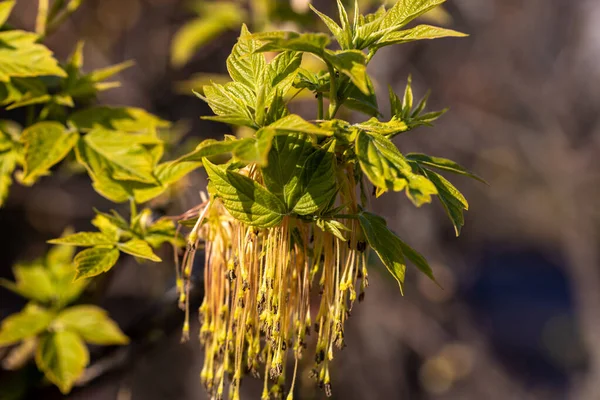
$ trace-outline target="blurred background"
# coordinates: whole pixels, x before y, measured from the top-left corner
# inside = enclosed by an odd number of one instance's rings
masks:
[[[434,128],[422,128],[400,136],[396,141],[402,152],[421,152],[454,159],[486,179],[490,187],[459,177],[455,182],[471,203],[463,232],[459,239],[438,202],[415,210],[402,193],[386,195],[373,208],[388,218],[390,227],[429,259],[443,290],[410,269],[404,297],[400,296],[396,285],[379,266],[373,266],[366,300],[356,307],[346,326],[348,347],[336,354],[332,380],[334,399],[471,400],[487,399],[600,400],[600,84],[600,3],[596,0],[451,0],[428,19],[471,35],[467,38],[420,42],[383,49],[369,66],[380,93],[380,103],[387,116],[386,84],[401,92],[410,73],[418,96],[432,89],[431,108],[451,108]],[[231,133],[227,126],[199,120],[199,116],[211,114],[207,106],[189,93],[206,75],[226,73],[225,60],[239,33],[239,20],[215,21],[220,28],[201,48],[182,48],[172,55],[172,45],[183,27],[198,21],[206,2],[169,0],[86,0],[72,18],[46,42],[62,61],[70,54],[79,37],[86,39],[85,68],[94,69],[132,58],[136,66],[120,74],[123,87],[101,94],[103,104],[139,106],[175,123],[184,143]],[[99,281],[87,299],[105,306],[132,340],[132,345],[117,349],[92,349],[92,364],[81,385],[65,398],[55,388],[35,384],[37,371],[33,365],[17,372],[0,371],[0,399],[177,400],[207,399],[199,380],[203,355],[198,341],[180,344],[181,312],[177,309],[173,289],[172,264],[140,265],[130,258],[116,267],[110,277]],[[6,207],[0,210],[0,276],[10,278],[13,262],[35,258],[45,252],[45,241],[58,236],[67,225],[88,230],[94,207],[106,212],[115,206],[94,193],[86,176],[55,174],[29,189],[14,185]],[[270,23],[249,12],[244,19],[261,28],[323,28],[307,9],[307,1],[276,0],[277,16]],[[206,179],[201,171],[194,174],[170,201],[154,205],[158,213],[176,215],[197,204]],[[35,0],[20,0],[11,21],[14,25],[32,29],[37,9]],[[324,399],[307,374],[313,363],[305,363],[296,399]],[[22,308],[24,301],[0,287],[0,319]],[[244,399],[260,399],[260,381],[244,380]],[[334,0],[313,1],[327,15],[336,15]],[[168,249],[163,249],[162,259],[173,259]],[[240,16],[244,14],[245,1],[239,1]],[[198,305],[202,294],[200,289],[194,296]],[[303,103],[297,102],[297,112],[302,113]]]

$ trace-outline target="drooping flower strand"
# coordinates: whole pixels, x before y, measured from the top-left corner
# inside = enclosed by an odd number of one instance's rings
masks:
[[[344,344],[344,324],[351,312],[358,288],[362,291],[366,285],[366,268],[365,245],[359,236],[360,229],[357,220],[350,218],[338,218],[349,228],[344,239],[318,227],[316,223],[288,216],[276,227],[265,229],[249,227],[234,219],[227,211],[219,199],[210,199],[198,211],[198,220],[188,239],[189,243],[183,264],[182,304],[189,305],[189,278],[195,250],[200,240],[205,243],[204,288],[205,297],[200,308],[201,325],[200,340],[205,349],[205,360],[201,375],[202,382],[215,399],[223,399],[226,382],[229,382],[229,399],[239,399],[239,389],[243,376],[248,372],[258,377],[262,368],[264,382],[263,399],[280,398],[284,395],[286,379],[285,366],[290,354],[294,359],[294,368],[287,399],[291,400],[298,371],[298,363],[303,357],[311,330],[316,334],[315,364],[311,373],[327,394],[332,394],[329,367],[334,355],[334,347],[342,348]],[[343,209],[351,214],[358,212],[352,174],[339,174],[341,188],[337,203],[346,205]],[[316,315],[311,315],[311,300],[318,291],[320,298]],[[255,170],[249,167],[246,171],[254,180],[261,181]],[[184,327],[184,337],[190,327],[187,323]]]

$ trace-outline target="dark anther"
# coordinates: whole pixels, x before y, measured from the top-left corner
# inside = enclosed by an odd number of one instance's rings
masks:
[[[363,292],[361,292],[358,297],[359,302],[363,302],[365,297],[365,293]]]
[[[319,324],[317,323],[314,324],[314,329],[315,333],[317,333],[318,335],[319,331]]]
[[[357,244],[357,250],[362,253],[363,252],[366,250],[367,244],[365,241],[358,241]]]
[[[318,365],[319,364],[324,361],[325,356],[325,354],[324,350],[319,350],[315,355],[315,361]]]
[[[234,270],[228,270],[227,273],[227,277],[229,280],[231,282],[236,279],[236,275]]]

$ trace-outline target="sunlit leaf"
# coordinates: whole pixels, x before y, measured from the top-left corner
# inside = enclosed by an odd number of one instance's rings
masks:
[[[38,35],[32,33],[19,30],[11,30],[9,31],[0,32],[0,81],[7,82],[14,77],[30,77],[50,75],[66,77],[66,73],[59,67],[58,62],[54,59],[51,51],[42,44],[36,43],[38,39]]]
[[[98,345],[120,345],[127,344],[129,340],[116,323],[109,317],[107,312],[101,308],[91,305],[73,306],[61,312],[56,317],[55,323],[65,329],[77,333],[86,342]]]
[[[279,134],[306,133],[304,134],[331,136],[333,132],[319,127],[305,120],[297,114],[291,114],[269,125],[267,128],[275,131]]]
[[[18,161],[21,157],[17,148],[11,143],[8,149],[0,152],[0,208],[8,196],[10,187],[13,180],[12,176]],[[2,139],[2,134],[0,131],[0,142]]]
[[[123,252],[139,258],[147,259],[156,262],[161,262],[162,260],[157,256],[153,252],[151,247],[146,241],[137,239],[133,239],[124,243],[117,244],[118,249]]]
[[[294,51],[310,53],[321,56],[330,41],[329,37],[327,35],[319,33],[303,33],[301,34],[293,32],[271,32],[264,34],[255,34],[254,37],[266,43],[258,49],[259,52],[274,51]]]
[[[80,130],[85,131],[100,129],[136,133],[136,132],[154,134],[158,128],[166,128],[171,124],[141,109],[132,107],[113,107],[99,106],[86,109],[76,112],[70,116],[69,121]]]
[[[67,236],[55,239],[48,241],[48,243],[55,244],[64,245],[68,245],[84,247],[95,246],[110,246],[115,244],[114,238],[112,238],[103,233],[99,232],[79,232]]]
[[[246,138],[240,141],[240,144],[234,149],[234,155],[237,160],[247,163],[254,163],[260,166],[266,165],[268,161],[267,159],[269,151],[271,148],[273,138],[276,132],[270,129],[264,129],[256,133],[256,138]]]
[[[21,179],[22,184],[31,185],[40,177],[48,174],[51,167],[61,161],[73,148],[79,137],[77,132],[68,132],[62,124],[55,122],[41,122],[26,128],[23,132],[21,138],[24,144],[25,154],[25,161],[23,175]]]
[[[265,228],[277,225],[282,219],[285,213],[285,206],[277,197],[255,181],[238,173],[224,169],[211,163],[206,158],[203,162],[210,180],[210,184],[214,191],[213,194],[221,199],[225,207],[233,217],[248,225]]]
[[[406,194],[417,207],[425,203],[431,202],[431,195],[437,194],[437,188],[424,176],[414,173],[409,163],[390,140],[383,136],[374,132],[368,133],[360,130],[356,140],[356,153],[362,170],[372,183],[383,191],[390,190],[397,191],[406,190]]]
[[[469,206],[468,202],[458,189],[442,176],[430,170],[424,169],[424,171],[429,180],[436,186],[438,193],[438,197],[455,228],[456,235],[459,236],[462,226],[464,226],[464,210],[468,210]]]
[[[7,0],[0,2],[0,26],[3,26],[6,22],[11,13],[16,1],[17,0]]]
[[[345,50],[343,51],[325,51],[324,55],[324,59],[331,64],[340,72],[350,78],[350,79],[361,92],[368,95],[370,92],[366,67],[366,56],[361,51],[355,50]]]
[[[18,294],[28,299],[34,300],[41,303],[47,303],[53,300],[57,297],[57,292],[49,270],[40,262],[33,262],[31,263],[19,263],[13,267],[13,271],[15,278],[15,283],[3,280],[0,280],[1,285]]]
[[[76,148],[78,160],[85,166],[92,177],[101,179],[103,174],[115,181],[132,181],[153,184],[158,183],[154,174],[154,160],[148,149],[143,146],[146,141],[146,137],[139,137],[135,135],[127,135],[121,132],[101,129],[95,129],[80,140]]]
[[[377,48],[396,44],[400,44],[420,40],[427,40],[448,37],[464,37],[469,35],[452,30],[428,25],[419,25],[411,29],[387,33],[382,38],[378,40],[374,46]]]
[[[302,168],[296,192],[297,196],[292,196],[291,200],[294,204],[293,211],[300,215],[307,215],[315,213],[327,205],[331,199],[337,192],[335,154],[335,141],[331,141],[327,149],[320,149],[316,151],[307,158]]]
[[[368,243],[377,254],[382,262],[397,281],[402,293],[406,270],[406,264],[403,252],[403,248],[401,240],[392,232],[388,228],[385,219],[370,213],[364,212],[359,213],[359,220]]]
[[[216,117],[202,117],[205,119],[236,125],[255,127],[254,119],[249,107],[256,105],[256,99],[254,94],[249,88],[238,82],[231,82],[224,85],[214,84],[204,87],[204,91],[205,99],[212,110],[216,115]]]
[[[239,40],[233,48],[231,53],[227,59],[227,68],[229,73],[233,80],[241,83],[251,88],[256,92],[257,86],[260,82],[265,71],[266,63],[264,54],[256,53],[261,43],[253,39],[245,24],[243,25]]]
[[[86,346],[81,338],[77,333],[65,330],[45,334],[40,339],[36,353],[36,363],[39,369],[44,372],[46,378],[58,387],[63,394],[69,393],[75,382],[82,374],[89,361],[89,354]]]
[[[119,250],[116,248],[102,248],[98,247],[96,248],[92,248],[82,251],[76,255],[74,260],[76,271],[76,275],[75,279],[86,278],[95,276],[110,270],[116,263],[119,257]]]
[[[266,167],[262,168],[264,182],[268,190],[277,196],[286,206],[288,210],[292,210],[299,197],[298,192],[300,174],[307,158],[315,151],[311,142],[307,136],[302,134],[291,134],[278,136],[274,138],[272,147],[268,156],[268,163]]]
[[[19,313],[11,315],[2,320],[0,327],[0,347],[17,343],[25,339],[33,337],[46,330],[54,318],[54,314],[49,311],[33,305],[28,305]]]
[[[457,174],[466,176],[472,178],[481,182],[486,183],[483,179],[469,171],[457,163],[451,160],[439,157],[429,156],[425,154],[411,153],[406,156],[408,160],[417,162],[419,164]]]

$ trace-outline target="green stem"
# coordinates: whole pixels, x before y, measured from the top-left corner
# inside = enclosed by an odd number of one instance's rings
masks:
[[[318,105],[318,120],[322,120],[324,111],[323,108],[323,95],[322,93],[318,93],[317,95]]]
[[[331,64],[327,63],[328,68],[330,76],[330,102],[328,111],[325,119],[330,119],[334,117],[339,107],[337,104],[337,92],[335,70]]]
[[[136,218],[138,213],[137,206],[135,200],[136,199],[131,198],[130,201],[130,221],[132,221]]]
[[[36,20],[36,33],[41,36],[44,36],[46,31],[46,27],[48,19],[49,5],[49,0],[39,0],[38,7],[38,12]]]

